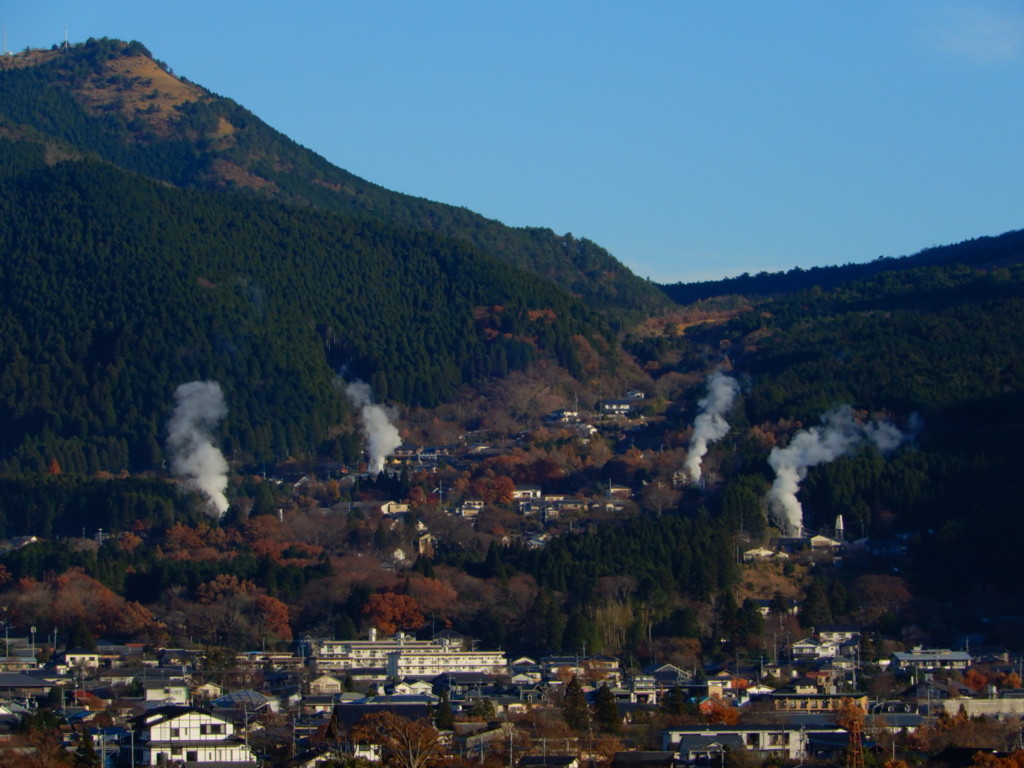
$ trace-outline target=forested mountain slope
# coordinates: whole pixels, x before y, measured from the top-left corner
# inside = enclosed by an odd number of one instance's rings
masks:
[[[159,466],[161,433],[176,385],[194,379],[216,379],[227,392],[230,431],[238,459],[270,460],[339,449],[323,442],[344,413],[343,395],[334,384],[334,370],[346,365],[348,375],[367,378],[380,400],[431,405],[451,395],[457,386],[522,368],[538,357],[549,357],[579,375],[576,339],[588,338],[597,349],[609,349],[609,333],[601,318],[561,290],[482,253],[464,241],[242,196],[178,190],[97,161],[71,161],[7,178],[0,186],[0,403],[0,467],[37,470],[53,459],[71,471],[134,470]]]
[[[143,44],[101,39],[59,50],[32,51],[0,59],[0,116],[17,125],[29,127],[51,139],[48,151],[65,144],[133,171],[183,187],[212,190],[235,189],[257,196],[438,234],[467,242],[492,256],[535,273],[588,300],[597,309],[639,309],[665,302],[658,288],[637,277],[595,243],[539,228],[510,228],[464,209],[392,192],[334,166],[273,129],[238,104],[173,76],[165,66],[153,60]],[[11,169],[0,150],[0,163],[8,173]]]
[[[913,558],[905,572],[916,575],[921,592],[944,598],[965,598],[975,610],[1024,610],[1015,595],[999,586],[1012,580],[1022,486],[1019,469],[1024,455],[1024,265],[1011,258],[991,258],[993,249],[1013,253],[1015,237],[1005,236],[967,250],[977,253],[989,247],[976,267],[957,263],[890,271],[828,290],[816,287],[750,303],[723,321],[690,325],[674,354],[679,363],[659,367],[659,375],[692,369],[704,350],[723,349],[743,390],[738,407],[727,416],[734,432],[711,452],[725,460],[723,501],[746,528],[761,515],[758,498],[744,489],[764,488],[773,475],[765,460],[772,445],[786,445],[798,430],[816,426],[828,410],[846,404],[864,413],[887,414],[911,437],[900,452],[885,459],[876,451],[865,449],[810,468],[800,494],[807,526],[827,532],[838,514],[844,517],[849,534],[883,538],[898,533],[914,537]],[[667,351],[666,343],[637,348]],[[975,538],[986,542],[980,549],[968,544]],[[938,255],[949,257],[959,250],[953,247]]]

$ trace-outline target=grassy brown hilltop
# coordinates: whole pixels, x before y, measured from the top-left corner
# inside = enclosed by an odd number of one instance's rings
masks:
[[[151,129],[164,135],[170,135],[175,115],[174,110],[187,102],[203,101],[211,98],[203,89],[178,79],[163,69],[151,58],[140,55],[112,59],[106,62],[102,71],[83,81],[74,91],[85,107],[97,115],[113,108],[119,110],[126,120],[140,119]],[[225,123],[224,133],[230,134],[232,128]]]

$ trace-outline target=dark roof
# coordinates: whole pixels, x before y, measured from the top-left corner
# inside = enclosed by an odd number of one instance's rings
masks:
[[[242,706],[251,707],[260,707],[264,706],[269,702],[269,698],[263,694],[249,689],[244,689],[227,693],[215,699],[211,702],[212,706],[219,708],[226,708]]]
[[[458,632],[450,629],[445,629],[438,632],[433,635],[434,640],[446,639],[457,640],[461,640],[465,639],[465,636]]]
[[[151,690],[159,690],[168,687],[175,686],[188,688],[187,684],[183,678],[178,677],[176,678],[154,679],[146,679],[141,682],[144,689]]]
[[[148,710],[141,714],[134,717],[129,720],[135,728],[147,725],[151,726],[193,712],[199,712],[221,720],[225,719],[206,710],[184,705],[162,705]]]
[[[679,753],[704,751],[709,749],[716,750],[722,748],[733,750],[744,750],[745,746],[742,737],[736,733],[721,733],[717,734],[686,734],[679,740]]]
[[[470,685],[491,685],[497,680],[497,676],[473,672],[454,672],[452,673],[443,673],[434,677],[429,681],[434,685],[445,687],[450,684],[463,686]]]
[[[520,758],[519,765],[522,768],[528,767],[533,768],[563,768],[570,765],[578,758],[573,755],[529,755]]]
[[[48,690],[56,684],[52,680],[27,672],[13,672],[11,673],[0,673],[0,689],[19,689],[36,688]],[[56,676],[66,680],[66,676]]]
[[[670,751],[627,751],[615,753],[611,764],[611,768],[669,768],[674,764],[675,753]]]
[[[412,721],[430,717],[430,711],[428,705],[417,703],[391,703],[360,702],[356,703],[348,703],[336,704],[332,713],[332,721],[336,723],[338,727],[345,731],[349,729],[364,716],[383,712],[387,712]]]

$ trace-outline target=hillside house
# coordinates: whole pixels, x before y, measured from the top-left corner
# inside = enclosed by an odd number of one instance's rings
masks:
[[[574,675],[582,682],[585,670],[578,656],[549,655],[541,658],[540,663],[544,680],[549,681],[561,681],[568,682]]]
[[[344,690],[344,686],[341,680],[331,675],[324,675],[318,676],[309,682],[308,691],[310,695],[321,696],[339,694]]]
[[[6,657],[0,657],[0,672],[18,672],[38,669],[40,665],[37,659],[33,656],[29,654],[20,655],[18,654],[13,654]]]
[[[845,700],[852,700],[852,702],[866,711],[868,699],[867,694],[855,693],[819,693],[816,686],[801,687],[798,691],[792,685],[778,689],[765,697],[770,703],[773,710],[783,712],[834,712],[842,706]],[[815,691],[810,693],[811,687]]]
[[[823,551],[837,553],[842,551],[845,547],[844,543],[833,538],[819,534],[810,537],[809,542],[810,546],[813,551],[819,552]]]
[[[540,486],[534,486],[524,485],[522,486],[515,486],[513,490],[513,499],[517,501],[532,500],[541,500],[543,495],[542,490]]]
[[[800,660],[832,659],[837,657],[840,652],[840,645],[833,641],[819,641],[812,637],[808,637],[794,642],[790,648],[792,656],[795,661]]]
[[[388,692],[394,695],[429,696],[433,696],[434,685],[429,680],[408,678],[393,685]]]
[[[752,599],[752,603],[763,617],[767,617],[773,614],[778,614],[794,616],[798,616],[802,602],[794,598],[785,598],[781,604],[773,599]]]
[[[889,670],[903,672],[913,670],[925,671],[944,670],[966,670],[972,661],[972,655],[966,652],[952,651],[948,649],[925,649],[920,646],[916,646],[909,652],[898,652],[891,654]]]
[[[172,765],[176,763],[198,764],[211,763],[242,765],[256,765],[255,756],[243,739],[236,734],[234,725],[231,721],[202,710],[186,706],[166,706],[156,708],[129,721],[135,736],[123,744],[122,759],[136,766]]]
[[[709,724],[672,728],[662,732],[662,749],[677,751],[680,760],[687,762],[722,758],[725,750],[747,750],[757,752],[761,756],[793,761],[798,760],[805,756],[807,749],[807,732],[802,728],[782,726],[777,724],[755,724],[730,726]]]
[[[69,668],[75,668],[83,670],[97,670],[101,663],[100,655],[98,651],[92,651],[80,648],[65,651],[62,655],[62,662]]]
[[[628,500],[632,497],[632,489],[627,486],[609,485],[607,497],[610,499],[623,501]]]
[[[408,504],[395,501],[388,501],[380,504],[380,511],[384,517],[396,517],[403,516],[409,512],[409,506]]]
[[[543,419],[546,423],[553,424],[551,423],[572,424],[579,421],[579,412],[575,410],[555,410],[544,415]]]
[[[645,675],[654,678],[656,684],[661,688],[679,687],[691,683],[694,678],[694,673],[690,670],[686,670],[670,663],[644,666],[641,671]]]
[[[599,408],[602,415],[609,416],[630,416],[644,404],[641,400],[633,399],[620,399],[618,400],[607,400],[601,401]]]
[[[193,688],[191,693],[194,699],[209,702],[223,695],[223,688],[215,683],[209,681]]]
[[[817,635],[819,640],[824,641],[830,641],[842,644],[853,642],[854,643],[859,643],[861,638],[861,632],[859,627],[855,625],[826,625],[817,628]]]
[[[468,499],[453,508],[452,513],[455,517],[470,518],[474,518],[484,509],[484,502],[481,500]]]
[[[154,680],[148,679],[142,681],[145,702],[156,702],[171,705],[187,705],[190,701],[190,691],[188,685],[183,678],[176,679],[158,679]]]

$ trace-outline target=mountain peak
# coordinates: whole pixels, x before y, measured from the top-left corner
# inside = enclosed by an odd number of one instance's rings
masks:
[[[668,302],[656,287],[641,280],[600,246],[584,239],[557,236],[552,230],[510,228],[466,209],[390,191],[345,171],[279,133],[239,104],[174,75],[140,43],[101,38],[75,45],[2,57],[0,67],[0,117],[48,137],[49,145],[63,144],[136,173],[181,187],[213,191],[236,190],[283,202],[453,238],[532,273],[604,310],[636,309]]]

